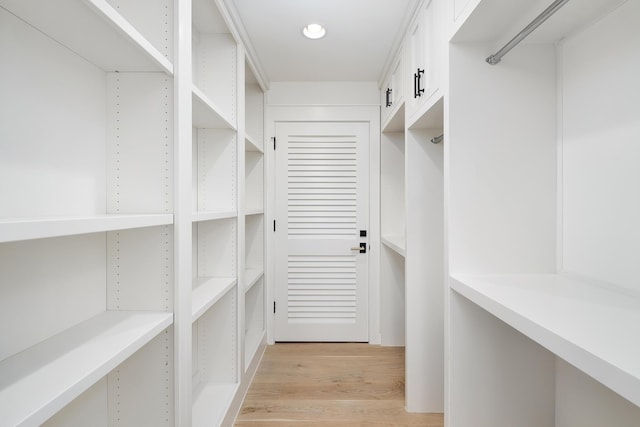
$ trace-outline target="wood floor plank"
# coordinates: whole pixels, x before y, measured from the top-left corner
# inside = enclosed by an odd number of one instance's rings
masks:
[[[383,347],[366,344],[336,343],[286,343],[268,347],[235,424],[236,427],[314,427],[337,426],[351,427],[360,426],[407,426],[444,427],[443,414],[407,414],[404,408],[404,349],[397,347]]]

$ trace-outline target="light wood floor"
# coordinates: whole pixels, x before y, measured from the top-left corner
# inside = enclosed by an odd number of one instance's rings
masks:
[[[339,344],[293,343],[289,344],[278,344],[268,347],[236,422],[236,427],[268,427],[375,426],[409,426],[444,427],[443,414],[407,414],[404,408],[404,348],[384,347],[362,344]]]

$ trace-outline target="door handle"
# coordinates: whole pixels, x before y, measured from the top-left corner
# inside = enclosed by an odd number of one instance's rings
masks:
[[[360,253],[366,253],[366,242],[361,242],[358,247],[353,247],[352,246],[351,251],[357,251]]]

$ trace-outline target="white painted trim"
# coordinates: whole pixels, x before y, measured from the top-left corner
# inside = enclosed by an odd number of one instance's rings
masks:
[[[370,147],[370,190],[369,201],[370,205],[368,239],[370,247],[369,256],[369,343],[380,344],[380,285],[379,281],[380,243],[380,114],[379,105],[358,106],[348,105],[334,106],[320,105],[299,105],[293,106],[267,105],[265,111],[265,135],[270,144],[265,150],[265,178],[266,182],[265,199],[265,226],[268,230],[266,238],[266,252],[265,269],[267,304],[267,342],[272,345],[275,341],[274,325],[275,321],[272,306],[275,296],[275,241],[273,233],[272,222],[275,217],[275,160],[272,138],[275,134],[275,122],[328,121],[357,121],[369,123]]]
[[[261,88],[265,93],[269,88],[269,80],[252,44],[249,36],[246,30],[233,1],[225,0],[218,0],[218,5],[228,26],[229,26],[236,41],[243,45],[246,51],[246,58],[250,69],[253,73]]]

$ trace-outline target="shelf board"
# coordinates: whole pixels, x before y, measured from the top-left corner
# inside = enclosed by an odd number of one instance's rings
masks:
[[[3,425],[39,425],[61,409],[160,333],[172,324],[173,313],[113,311],[107,311],[0,362],[0,405]]]
[[[144,37],[105,0],[70,0],[64,1],[34,0],[30,1],[16,0],[0,0],[0,5],[48,36],[105,71],[146,71],[155,72],[160,71],[173,75],[173,65]]]
[[[246,268],[245,271],[245,280],[246,284],[245,287],[245,292],[248,292],[259,280],[264,274],[264,268]]]
[[[199,222],[215,220],[233,218],[237,217],[237,211],[201,211],[192,213],[192,222]]]
[[[444,98],[441,91],[438,90],[432,94],[432,97],[427,104],[412,117],[413,121],[408,126],[409,129],[443,129],[444,125]]]
[[[640,342],[638,338],[638,326],[640,322],[640,300],[636,297],[585,281],[554,274],[532,275],[502,275],[486,276],[461,274],[452,276],[450,283],[451,288],[485,310],[635,404],[640,407]]]
[[[405,132],[405,105],[404,100],[399,107],[397,107],[387,121],[383,123],[382,130],[383,133],[398,132]]]
[[[258,144],[258,140],[254,138],[248,134],[246,134],[245,137],[245,151],[264,153],[264,151],[262,147]]]
[[[210,382],[208,383],[201,383],[196,386],[193,392],[192,421],[193,427],[217,426],[221,424],[225,415],[227,412],[239,387],[237,383],[216,383]]]
[[[384,245],[396,252],[403,257],[407,256],[406,255],[406,238],[403,236],[382,236],[381,241]]]
[[[173,214],[114,215],[109,214],[80,217],[53,217],[8,219],[0,220],[0,243],[36,239],[66,236],[147,227],[173,224]]]
[[[212,129],[228,129],[237,130],[237,127],[225,115],[217,105],[203,92],[195,86],[192,86],[192,93],[193,126],[197,128]]]
[[[232,277],[203,277],[195,280],[192,296],[192,321],[194,322],[225,295],[229,291],[237,284],[237,279]]]
[[[245,216],[260,215],[264,214],[264,208],[262,207],[256,207],[252,208],[247,208],[245,212]]]

